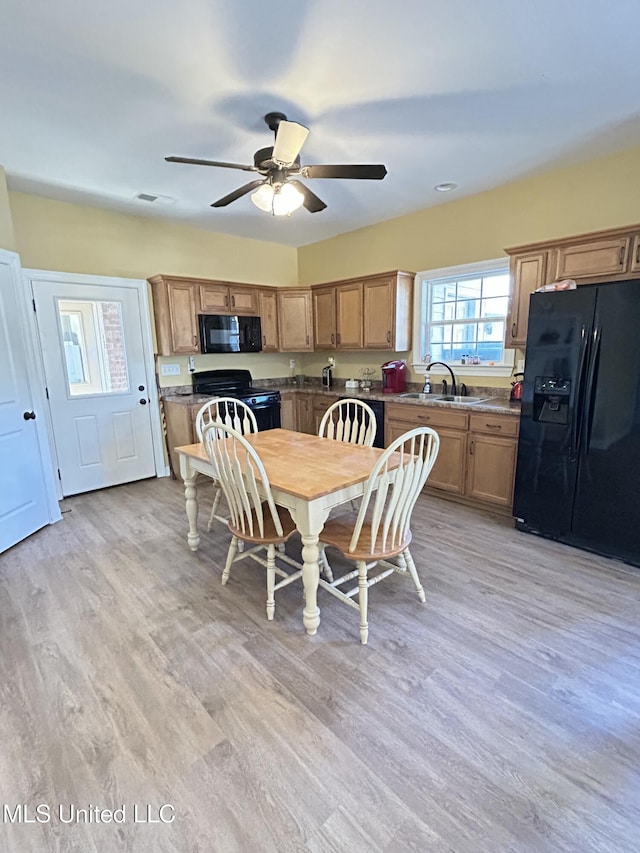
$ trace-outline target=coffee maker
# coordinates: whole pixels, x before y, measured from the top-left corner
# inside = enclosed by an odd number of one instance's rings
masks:
[[[331,388],[333,383],[332,375],[333,367],[330,365],[322,368],[322,386],[325,388]]]
[[[406,379],[407,369],[406,362],[395,360],[384,363],[382,366],[382,376],[383,374],[382,389],[383,393],[397,394],[402,393],[406,390]]]

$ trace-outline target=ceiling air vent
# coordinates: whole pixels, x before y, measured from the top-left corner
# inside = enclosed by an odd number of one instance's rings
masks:
[[[175,198],[167,196],[141,192],[136,195],[136,199],[150,203],[154,203],[167,206],[175,203]]]

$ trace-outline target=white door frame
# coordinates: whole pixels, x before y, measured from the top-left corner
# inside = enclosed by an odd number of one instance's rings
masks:
[[[150,409],[153,449],[156,477],[169,476],[169,468],[165,461],[164,445],[155,368],[155,361],[151,329],[151,314],[148,285],[146,280],[57,272],[34,269],[24,269],[23,273],[25,301],[28,307],[30,336],[40,356],[37,361],[38,381],[43,389],[46,385],[46,381],[34,308],[33,282],[85,284],[113,287],[127,287],[135,289],[138,293],[142,325],[144,360]],[[49,443],[55,454],[55,443],[53,427],[48,401],[45,399],[46,423]],[[58,499],[62,498],[61,483],[55,476]]]
[[[19,254],[0,248],[0,258],[7,262],[12,271],[21,333],[24,341],[26,365],[30,394],[34,408],[39,413],[43,413],[43,417],[36,419],[34,425],[38,440],[50,524],[60,521],[62,517],[59,505],[59,500],[61,496],[60,483],[57,477],[52,444],[48,426],[49,409],[44,390],[44,384],[41,380],[39,350],[31,333],[29,310],[21,296],[22,271]]]

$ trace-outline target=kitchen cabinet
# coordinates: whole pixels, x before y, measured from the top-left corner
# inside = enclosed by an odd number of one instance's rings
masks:
[[[283,351],[301,352],[313,350],[312,296],[310,289],[282,288],[277,291],[278,299],[279,349]]]
[[[206,282],[199,284],[199,313],[208,314],[240,314],[254,316],[259,313],[258,304],[258,293],[257,289],[250,287],[221,282]]]
[[[174,451],[174,447],[188,445],[196,442],[195,425],[196,416],[203,403],[193,404],[163,400],[167,447],[170,459],[172,471],[178,479],[180,476],[178,455]]]
[[[259,294],[259,315],[261,319],[262,339],[263,352],[274,352],[278,351],[278,323],[277,300],[277,290],[260,289]]]
[[[281,392],[281,428],[296,431],[296,395],[289,392]]]
[[[338,396],[326,395],[313,395],[312,400],[312,410],[313,434],[318,435],[321,421],[328,408],[334,403],[338,401],[339,397]]]
[[[631,253],[630,272],[634,274],[640,274],[640,233],[634,236]]]
[[[582,241],[556,247],[553,252],[554,260],[551,281],[557,281],[567,279],[579,279],[589,277],[615,275],[626,272],[629,265],[631,237],[627,234],[622,236]]]
[[[336,349],[337,320],[336,311],[336,287],[331,287],[314,288],[312,292],[314,332],[314,348],[317,350]]]
[[[411,325],[412,297],[414,273],[397,271],[367,277],[347,280],[313,287],[313,298],[315,350],[353,350],[370,349],[399,351],[411,349]]]
[[[427,486],[447,493],[459,495],[464,494],[467,435],[469,415],[465,412],[433,407],[423,407],[391,403],[386,405],[386,416],[385,435],[387,444],[405,432],[418,426],[429,426],[437,432],[440,438],[440,447],[437,459],[427,481]]]
[[[296,418],[296,427],[297,431],[309,434],[315,434],[313,414],[313,395],[305,393],[299,393],[295,395]]]
[[[547,250],[538,252],[519,254],[511,257],[510,265],[512,288],[510,308],[507,320],[507,333],[506,346],[525,348],[529,309],[529,300],[532,293],[546,282],[546,275],[548,254]]]
[[[518,421],[510,416],[488,415],[479,413],[470,415],[470,425],[468,441],[468,452],[465,494],[471,498],[510,509],[512,505],[515,469],[517,452]]]
[[[497,415],[433,407],[388,403],[386,409],[386,430],[387,444],[408,430],[421,425],[433,427],[440,437],[440,450],[425,487],[428,491],[468,503],[486,506],[505,511],[511,510],[517,450],[518,419],[508,415]]]
[[[512,291],[505,343],[507,347],[525,348],[528,317],[529,297],[536,289],[545,284],[566,279],[574,279],[577,285],[621,280],[640,273],[640,224],[522,246],[505,250],[510,257],[510,266],[512,281]]]
[[[407,351],[411,346],[412,297],[414,274],[399,272],[394,274],[368,278],[363,282],[364,349],[383,349],[395,351]]]
[[[152,290],[152,296],[155,321],[158,354],[162,356],[178,354],[193,354],[199,352],[199,343],[197,322],[196,293],[194,285],[188,281],[157,276],[149,280]]]

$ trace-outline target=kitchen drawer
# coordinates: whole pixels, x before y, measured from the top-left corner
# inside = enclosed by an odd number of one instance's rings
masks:
[[[464,430],[468,429],[469,415],[465,412],[425,405],[421,406],[390,403],[386,407],[386,415],[388,420],[400,420],[409,422],[417,426],[423,425],[435,428],[442,427]]]
[[[514,417],[478,413],[470,415],[470,431],[491,434],[514,437],[518,436],[519,426],[519,419]]]

